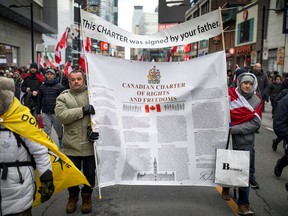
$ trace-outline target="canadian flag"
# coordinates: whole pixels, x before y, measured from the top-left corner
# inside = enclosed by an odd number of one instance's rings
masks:
[[[85,54],[82,52],[79,57],[79,62],[78,63],[81,68],[85,73],[86,71],[86,67]]]
[[[168,55],[168,60],[166,61],[171,62],[172,60],[173,53],[174,53],[177,51],[177,47],[179,46],[174,46],[171,50],[169,56]]]
[[[146,103],[145,108],[145,112],[148,113],[151,111],[153,112],[154,111],[161,112],[161,108],[160,104],[151,105],[147,105]]]
[[[42,67],[43,69],[47,67],[47,64],[46,63],[41,56],[39,52],[38,55],[38,65]]]
[[[69,61],[67,61],[65,65],[64,72],[64,73],[67,78],[72,70],[71,63],[70,61]]]
[[[90,52],[91,50],[92,43],[91,42],[91,38],[90,37],[86,37],[85,50],[86,52]]]
[[[70,28],[66,28],[66,29],[61,38],[61,39],[56,46],[55,53],[55,62],[59,64],[61,61],[61,53],[62,49],[67,48],[67,32],[69,29]]]
[[[81,54],[80,54],[78,63],[82,70],[86,73],[87,71],[86,65],[88,64],[85,59],[85,50],[84,43],[82,40],[82,49]]]

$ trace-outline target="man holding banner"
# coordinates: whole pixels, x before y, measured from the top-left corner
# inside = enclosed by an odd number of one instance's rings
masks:
[[[90,120],[90,115],[96,114],[93,106],[89,105],[87,87],[85,84],[85,75],[80,69],[76,69],[69,74],[69,82],[70,88],[61,93],[56,100],[55,114],[63,125],[64,126],[63,143],[63,153],[66,154],[79,170],[82,170],[88,181],[91,186],[85,185],[81,188],[82,201],[81,212],[86,214],[92,211],[92,202],[91,197],[95,183],[95,170],[96,168],[93,142],[98,139],[99,134],[96,132],[92,132]],[[80,190],[79,186],[68,187],[69,197],[66,209],[66,213],[73,213],[76,209]]]
[[[50,158],[46,147],[16,134],[12,135],[12,131],[2,125],[3,118],[0,118],[0,160],[1,186],[0,215],[31,215],[31,209],[36,191],[35,178],[35,173],[32,161],[32,154],[40,176],[41,186],[38,191],[41,195],[41,202],[48,201],[54,192],[54,187],[52,171],[52,166],[50,162]],[[13,79],[2,77],[0,79],[0,117],[9,110],[14,100],[15,88]],[[19,128],[24,125],[18,125]]]

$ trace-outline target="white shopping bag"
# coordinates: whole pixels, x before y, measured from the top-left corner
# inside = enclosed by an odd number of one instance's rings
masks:
[[[249,178],[250,156],[250,152],[248,151],[237,150],[223,149],[217,149],[216,152],[216,158],[215,179],[215,183],[220,185],[223,186],[227,186],[248,187],[249,185]]]

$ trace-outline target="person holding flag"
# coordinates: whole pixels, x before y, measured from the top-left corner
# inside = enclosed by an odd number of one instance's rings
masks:
[[[40,188],[37,192],[41,194],[41,202],[48,201],[54,192],[54,186],[52,168],[47,148],[37,143],[36,142],[14,133],[5,126],[5,119],[3,115],[13,110],[12,104],[19,99],[15,97],[15,85],[13,79],[2,77],[0,77],[0,171],[1,175],[0,186],[0,215],[31,215],[32,204],[36,193],[35,174],[34,165],[36,164],[39,173],[41,184]],[[17,127],[25,127],[22,123]]]
[[[233,149],[249,151],[251,160],[250,159],[250,169],[255,165],[251,166],[251,163],[254,163],[253,157],[254,151],[255,132],[259,129],[261,125],[262,111],[262,102],[260,97],[255,93],[257,89],[257,79],[254,74],[250,73],[243,73],[237,77],[237,87],[229,88],[230,104],[230,114],[232,127],[231,128],[232,139]],[[254,215],[254,213],[251,209],[249,203],[249,187],[239,187],[238,190],[238,198],[237,202],[238,206],[238,215]],[[222,193],[222,198],[226,200],[230,200],[229,192],[229,188],[224,187]],[[251,171],[250,173],[250,179],[251,177]]]
[[[96,167],[93,142],[97,140],[99,135],[98,132],[93,132],[90,121],[90,115],[94,115],[95,111],[92,105],[89,105],[88,94],[87,87],[85,83],[85,75],[83,71],[79,69],[72,70],[68,77],[70,89],[65,90],[58,96],[56,100],[55,113],[57,117],[63,125],[64,131],[62,140],[63,146],[62,150],[75,165],[80,170],[82,170],[88,181],[90,186],[85,184],[81,189],[82,203],[81,212],[86,214],[92,211],[92,202],[91,197],[95,183],[95,173]],[[68,202],[66,208],[66,213],[72,213],[76,211],[79,194],[80,190],[79,186],[68,187],[69,195]]]

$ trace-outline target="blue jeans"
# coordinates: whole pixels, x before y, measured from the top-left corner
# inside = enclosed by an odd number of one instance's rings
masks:
[[[78,156],[68,156],[68,157],[80,171],[83,170],[83,173],[86,178],[91,186],[91,187],[87,185],[84,185],[81,190],[82,193],[91,193],[93,192],[93,188],[95,185],[95,172],[96,168],[95,159],[94,155],[90,156],[84,156],[86,157]],[[80,190],[79,186],[68,187],[69,194],[70,193],[78,194]]]
[[[239,187],[238,190],[238,198],[237,202],[238,206],[245,204],[249,205],[249,187]]]
[[[245,204],[248,204],[249,206],[249,187],[241,187],[239,188],[238,189],[238,198],[237,202],[238,206]],[[253,146],[252,145],[250,149],[244,149],[250,151],[250,170],[249,179],[251,182],[251,179],[255,180],[255,150]]]

